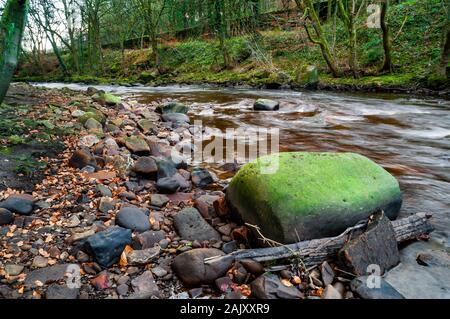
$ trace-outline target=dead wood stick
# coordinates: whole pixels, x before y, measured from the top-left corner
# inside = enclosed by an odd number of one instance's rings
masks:
[[[348,229],[342,234],[336,237],[317,239],[276,247],[241,250],[236,251],[224,256],[217,256],[205,259],[205,264],[212,264],[223,261],[249,259],[260,262],[264,262],[290,258],[300,258],[307,267],[319,264],[335,256],[353,234],[357,233],[361,233],[362,225],[359,224]],[[417,214],[391,222],[395,232],[396,239],[399,244],[406,241],[416,239],[418,236],[431,233],[434,230],[429,221],[432,215],[424,213],[417,213]]]

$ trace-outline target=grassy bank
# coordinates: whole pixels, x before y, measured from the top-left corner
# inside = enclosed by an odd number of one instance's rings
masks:
[[[348,71],[342,78],[334,78],[330,75],[319,50],[318,46],[311,44],[302,28],[286,27],[261,32],[259,38],[247,36],[236,37],[228,40],[226,45],[232,61],[232,66],[224,66],[218,41],[203,39],[166,42],[159,47],[162,67],[157,70],[151,59],[151,50],[127,50],[123,60],[120,50],[104,50],[103,71],[79,75],[63,76],[57,67],[55,57],[50,55],[45,57],[46,73],[34,72],[27,64],[23,64],[17,76],[18,80],[83,82],[90,83],[141,83],[149,85],[160,85],[172,83],[194,84],[209,83],[224,85],[249,85],[255,87],[277,88],[287,86],[296,88],[304,86],[304,71],[306,66],[315,65],[318,70],[321,88],[351,90],[406,90],[413,91],[424,88],[435,90],[449,89],[450,81],[438,82],[429,81],[429,76],[433,71],[440,54],[441,29],[443,21],[442,8],[438,1],[423,2],[411,0],[392,7],[389,19],[391,25],[393,45],[394,74],[379,74],[378,70],[383,61],[383,49],[381,35],[381,30],[364,27],[364,21],[358,21],[361,27],[358,31],[358,59],[361,76],[355,80]],[[339,66],[344,70],[348,70],[346,40],[347,36],[344,26],[338,22],[336,28],[336,38],[329,34],[330,43],[335,43],[334,48]],[[325,30],[334,29],[330,21]]]

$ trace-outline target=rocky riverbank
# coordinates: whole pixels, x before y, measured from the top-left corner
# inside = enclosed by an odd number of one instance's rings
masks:
[[[193,133],[189,121],[188,108],[177,103],[158,103],[143,105],[132,99],[125,100],[91,88],[85,93],[67,91],[57,93],[63,96],[54,107],[57,120],[51,124],[77,133],[64,136],[65,150],[55,158],[45,159],[48,163],[44,178],[29,195],[10,188],[0,192],[0,296],[4,298],[46,299],[131,298],[271,298],[308,299],[381,298],[403,298],[384,280],[380,290],[365,289],[361,279],[332,262],[325,262],[318,266],[307,269],[299,258],[278,266],[265,265],[252,260],[230,261],[225,259],[218,264],[205,264],[203,259],[227,254],[239,249],[249,248],[249,229],[231,218],[225,195],[229,180],[220,180],[209,168],[188,166],[184,160],[172,161],[172,148],[183,139],[189,140]],[[232,164],[229,168],[232,174],[236,168]]]

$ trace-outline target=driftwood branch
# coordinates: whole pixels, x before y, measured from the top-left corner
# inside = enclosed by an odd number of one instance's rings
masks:
[[[292,258],[300,258],[307,267],[319,264],[331,258],[336,256],[338,252],[351,237],[361,233],[365,227],[362,223],[348,229],[343,233],[336,237],[317,239],[276,247],[242,250],[236,251],[224,256],[217,256],[205,259],[205,264],[212,264],[223,261],[249,259],[260,262],[264,262]],[[391,222],[395,232],[396,239],[399,244],[403,242],[416,239],[422,235],[431,233],[434,230],[429,221],[432,215],[424,213],[417,213],[417,214]]]

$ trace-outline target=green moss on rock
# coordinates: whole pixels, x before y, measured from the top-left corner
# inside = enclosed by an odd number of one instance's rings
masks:
[[[363,156],[351,153],[281,153],[263,157],[243,167],[233,179],[227,190],[227,200],[230,205],[242,218],[246,222],[260,226],[263,234],[267,237],[285,243],[292,243],[301,240],[334,236],[380,209],[384,210],[387,216],[393,220],[398,216],[402,201],[402,196],[397,180],[380,166]],[[279,168],[272,174],[267,174],[270,164]]]

